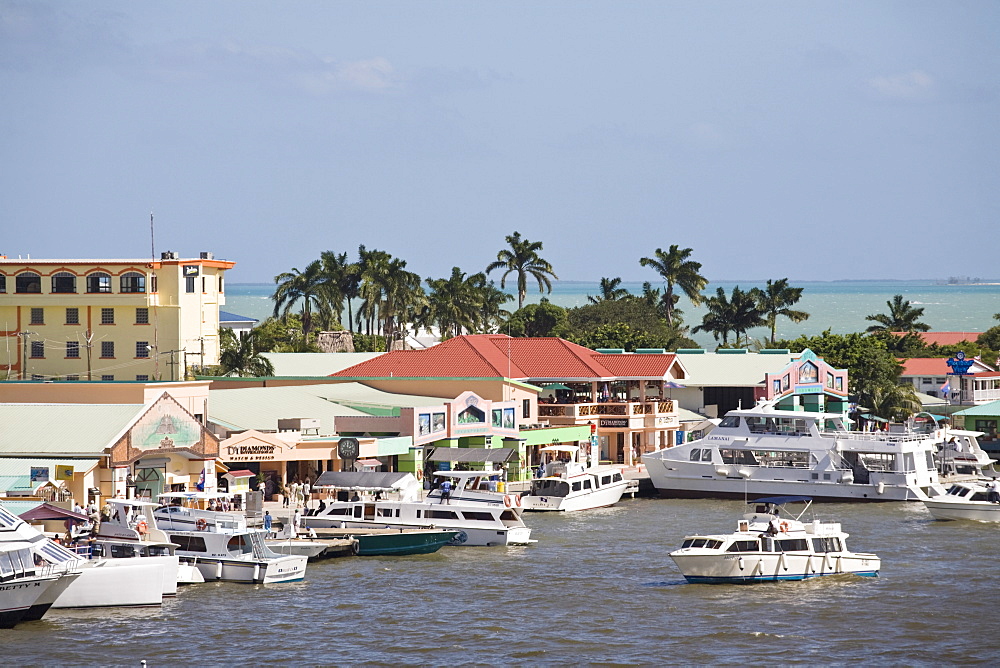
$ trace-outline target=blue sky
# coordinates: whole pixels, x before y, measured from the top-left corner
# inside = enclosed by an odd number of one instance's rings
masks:
[[[359,244],[388,251],[424,277],[484,269],[514,230],[541,242],[560,279],[655,279],[637,260],[674,243],[691,248],[710,280],[790,277],[794,279],[912,278],[1000,274],[979,249],[995,249],[1000,241],[1000,2],[679,2],[661,1],[485,2],[0,2],[0,198],[3,214],[0,253],[38,257],[146,257],[150,252],[149,211],[156,215],[156,252],[172,249],[187,257],[205,249],[238,262],[232,282],[264,282],[329,250],[355,252]]]

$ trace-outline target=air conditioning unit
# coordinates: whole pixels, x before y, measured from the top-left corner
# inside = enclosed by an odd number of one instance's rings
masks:
[[[166,251],[161,253],[161,260],[174,260],[178,259],[178,253],[171,251]]]
[[[201,251],[199,257],[203,260],[210,260],[214,259],[214,254],[213,252],[205,251]]]

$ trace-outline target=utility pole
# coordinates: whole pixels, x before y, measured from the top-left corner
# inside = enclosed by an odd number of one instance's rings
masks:
[[[92,381],[92,340],[94,335],[92,330],[88,329],[86,333],[87,365],[87,381]]]
[[[17,332],[17,336],[22,339],[22,363],[20,376],[21,380],[26,380],[27,360],[27,346],[29,337],[36,334],[35,332],[27,331]]]

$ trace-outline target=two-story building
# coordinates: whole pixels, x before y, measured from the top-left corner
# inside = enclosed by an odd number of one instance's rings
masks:
[[[224,273],[236,263],[215,258],[211,252],[202,252],[198,258],[184,259],[172,252],[164,252],[159,259],[16,259],[0,256],[0,373],[13,380],[184,380],[188,366],[217,365],[219,356],[219,306],[225,303]]]

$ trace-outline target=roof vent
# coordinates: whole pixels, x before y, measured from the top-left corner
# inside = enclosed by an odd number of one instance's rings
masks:
[[[635,354],[665,354],[665,349],[661,348],[639,348],[635,350]]]
[[[718,354],[746,354],[749,350],[745,349],[717,348],[715,352]]]
[[[624,349],[620,348],[600,348],[595,351],[603,354],[624,354]]]
[[[690,349],[678,349],[675,354],[705,354],[705,349],[701,348],[694,348]]]
[[[202,251],[199,255],[200,259],[205,260],[210,260],[214,259],[214,253],[212,252],[206,251]]]
[[[790,350],[786,348],[782,349],[760,349],[759,354],[789,355],[790,354]]]

